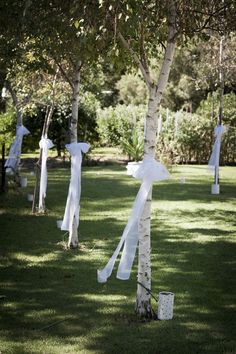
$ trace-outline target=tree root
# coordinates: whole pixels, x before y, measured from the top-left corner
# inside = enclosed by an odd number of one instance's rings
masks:
[[[142,301],[141,302],[141,303],[136,302],[136,305],[135,312],[138,317],[138,318],[142,319],[151,320],[156,320],[157,318],[157,314],[153,309],[150,302]]]

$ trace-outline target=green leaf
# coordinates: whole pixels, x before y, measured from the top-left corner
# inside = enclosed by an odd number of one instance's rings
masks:
[[[74,24],[75,28],[78,29],[80,25],[80,21],[78,20],[76,20]]]

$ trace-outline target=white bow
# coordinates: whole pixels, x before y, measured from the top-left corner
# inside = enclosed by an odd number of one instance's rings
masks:
[[[20,157],[21,153],[22,141],[24,135],[28,135],[30,133],[29,130],[22,125],[21,126],[17,126],[16,131],[16,137],[12,144],[11,145],[9,153],[9,156],[6,162],[5,163],[5,167],[10,173],[10,170],[15,170],[16,168],[17,162]]]
[[[215,127],[214,132],[215,138],[216,138],[214,143],[212,153],[209,160],[208,165],[209,168],[213,173],[215,169],[215,167],[219,167],[220,153],[220,149],[221,145],[222,135],[226,132],[227,128],[226,127],[222,125],[217,125],[219,126]]]
[[[145,156],[142,162],[128,164],[127,169],[127,173],[135,178],[143,180],[133,206],[132,211],[119,243],[115,251],[105,267],[101,270],[97,270],[97,280],[101,283],[105,283],[111,274],[117,257],[123,245],[124,245],[117,273],[117,278],[123,280],[129,279],[138,241],[139,233],[139,222],[143,212],[144,206],[151,188],[154,181],[159,181],[167,179],[170,177],[169,173],[164,165],[163,165],[150,156]]]
[[[71,177],[68,194],[66,206],[63,220],[61,230],[66,230],[72,232],[73,228],[73,222],[75,221],[78,228],[79,222],[80,196],[81,194],[81,174],[82,152],[86,153],[90,149],[90,145],[86,143],[74,143],[76,142],[66,145],[67,150],[71,153]]]
[[[39,146],[41,150],[42,148],[42,154],[41,173],[40,182],[39,201],[39,210],[42,209],[43,209],[43,198],[47,197],[46,196],[47,182],[47,162],[48,150],[54,146],[54,145],[50,139],[46,139],[48,138],[46,136],[42,136],[41,141],[40,139]]]

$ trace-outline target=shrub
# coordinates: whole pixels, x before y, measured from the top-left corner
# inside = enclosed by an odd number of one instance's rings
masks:
[[[98,131],[101,145],[116,146],[121,145],[121,139],[129,140],[132,134],[134,127],[141,133],[144,129],[144,119],[146,111],[146,107],[142,105],[138,106],[130,105],[127,106],[123,105],[118,105],[115,107],[109,107],[98,111],[97,126],[98,124]]]
[[[202,101],[196,113],[189,113],[181,111],[176,112],[172,112],[162,109],[160,115],[163,118],[162,129],[158,136],[157,145],[157,158],[169,164],[174,163],[207,163],[211,153],[214,141],[214,128],[217,124],[217,93],[208,96],[207,100]],[[142,146],[139,139],[143,136],[144,126],[144,119],[146,112],[146,106],[142,105],[137,106],[131,105],[118,105],[115,107],[111,107],[98,111],[97,125],[101,145],[116,146],[120,145],[123,149],[132,159],[136,159],[141,156],[141,150]],[[228,125],[230,130],[225,134],[222,142],[221,159],[221,163],[226,163],[231,164],[236,162],[236,158],[235,154],[236,148],[236,141],[235,137],[236,131],[236,95],[232,93],[224,96],[223,101],[223,112],[224,110],[223,124]]]
[[[15,137],[16,129],[16,115],[13,109],[11,108],[9,109],[8,109],[6,113],[1,113],[0,116],[0,144],[5,144],[7,149],[8,149],[10,145],[13,141]]]
[[[131,135],[128,139],[122,138],[121,139],[121,147],[124,153],[128,155],[129,156],[129,160],[139,161],[143,159],[142,158],[144,153],[144,140],[137,128],[134,128]]]
[[[214,141],[214,129],[217,124],[217,94],[207,96],[207,100],[202,101],[198,109],[194,114],[181,111],[175,113],[170,111],[168,126],[166,124],[166,119],[164,120],[162,132],[160,133],[157,144],[157,154],[160,159],[164,161],[166,160],[173,163],[207,163],[211,154]],[[236,162],[236,158],[235,154],[236,148],[236,140],[235,136],[236,132],[236,98],[235,94],[224,95],[223,102],[223,124],[229,126],[228,132],[223,137],[221,148],[221,164],[232,164]]]

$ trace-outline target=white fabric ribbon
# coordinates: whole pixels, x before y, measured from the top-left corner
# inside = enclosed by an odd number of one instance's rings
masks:
[[[16,169],[17,162],[20,157],[21,153],[22,141],[24,135],[26,135],[30,134],[29,130],[22,125],[21,126],[17,126],[16,131],[16,137],[12,144],[11,145],[9,153],[9,156],[6,162],[5,163],[5,168],[7,168],[7,170],[11,170],[15,171]]]
[[[73,227],[73,222],[75,221],[78,228],[79,222],[80,196],[81,194],[81,170],[82,156],[82,152],[86,153],[90,149],[90,145],[86,143],[74,143],[76,142],[66,145],[67,150],[70,152],[71,158],[71,177],[69,189],[66,206],[63,220],[61,230],[66,230],[72,233]]]
[[[213,173],[215,169],[215,167],[219,167],[220,153],[221,144],[222,136],[226,131],[227,129],[226,127],[222,125],[218,125],[214,130],[215,140],[213,147],[212,153],[209,160],[208,165],[209,168]]]
[[[47,182],[47,162],[48,150],[54,146],[54,145],[50,139],[46,139],[48,138],[46,136],[42,136],[41,141],[40,139],[39,146],[41,150],[42,148],[42,153],[41,172],[40,181],[39,200],[39,210],[42,209],[43,209],[43,200],[46,196]]]
[[[123,280],[129,279],[134,258],[138,242],[139,234],[139,224],[148,195],[154,181],[159,181],[167,179],[170,177],[169,173],[164,165],[163,165],[150,156],[145,156],[142,162],[128,164],[127,169],[127,173],[138,179],[143,180],[135,200],[133,206],[128,222],[123,232],[122,236],[116,249],[106,266],[101,270],[97,270],[97,280],[101,283],[105,283],[111,274],[117,257],[123,245],[124,245],[117,273],[117,278]]]

